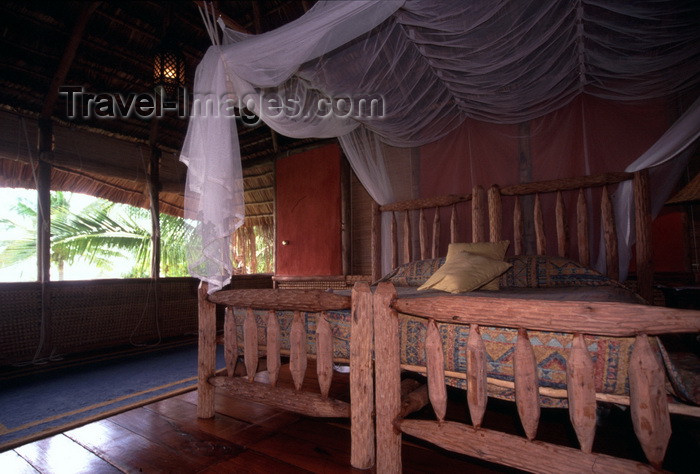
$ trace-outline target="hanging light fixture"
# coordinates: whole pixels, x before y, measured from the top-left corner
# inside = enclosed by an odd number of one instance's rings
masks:
[[[185,79],[185,62],[184,57],[179,50],[172,46],[175,44],[165,38],[156,52],[154,58],[154,86],[157,93],[173,99],[177,94],[178,88],[184,87]]]

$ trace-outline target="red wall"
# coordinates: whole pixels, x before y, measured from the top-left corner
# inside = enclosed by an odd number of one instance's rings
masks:
[[[276,219],[277,223],[276,250],[276,274],[285,276],[342,275],[340,166],[341,162],[340,148],[336,145],[330,145],[280,159],[276,163]],[[289,245],[281,245],[284,240],[289,241]]]
[[[529,181],[536,181],[623,170],[651,146],[666,130],[671,122],[668,104],[660,100],[641,103],[617,103],[588,96],[579,96],[567,106],[544,117],[531,121],[526,129],[515,125],[492,124],[469,119],[460,127],[444,138],[421,148],[420,195],[424,197],[453,193],[470,193],[473,186],[478,184],[487,187],[493,184],[507,185],[522,182],[519,173],[519,160],[524,147],[528,152],[533,167]],[[684,271],[686,265],[683,258],[684,236],[677,218],[663,217],[663,222],[655,223],[653,239],[655,271]],[[467,210],[458,211],[460,221],[459,237],[471,236],[470,223],[461,218],[467,214]],[[543,201],[546,227],[553,227],[554,203]],[[504,235],[512,235],[512,222],[504,220]],[[449,233],[441,233],[441,248],[446,248]],[[548,252],[553,252],[555,242],[548,242]],[[572,210],[575,204],[566,202],[567,209]],[[592,235],[598,235],[596,220]],[[446,212],[442,217],[443,222],[450,218]]]

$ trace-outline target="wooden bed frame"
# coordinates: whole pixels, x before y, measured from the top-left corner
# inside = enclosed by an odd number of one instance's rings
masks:
[[[534,472],[624,472],[648,470],[661,467],[671,432],[670,411],[700,417],[699,407],[669,405],[666,394],[664,369],[651,347],[648,336],[672,333],[700,333],[700,312],[626,303],[616,303],[531,300],[479,297],[462,297],[455,295],[418,298],[399,298],[391,282],[379,283],[373,298],[375,345],[377,472],[401,472],[401,433],[421,438],[445,449],[492,462]],[[484,345],[479,332],[479,326],[509,327],[518,331],[514,360],[516,405],[525,437],[480,428],[486,407],[487,367]],[[630,397],[595,394],[593,364],[583,339],[587,335],[636,338],[630,361]],[[466,352],[468,372],[460,375],[467,380],[467,399],[472,425],[444,420],[447,403],[442,342],[435,322],[470,325]],[[591,452],[596,426],[596,405],[601,400],[629,406],[635,433],[651,465]],[[551,331],[574,334],[574,342],[567,364],[568,391],[538,388],[535,356],[526,333],[535,330]],[[417,391],[402,399],[398,312],[427,319],[426,354],[427,391]],[[580,444],[580,450],[535,440],[540,413],[538,394],[568,398],[570,418]],[[404,418],[411,412],[422,407],[429,399],[438,421]]]
[[[375,339],[375,360],[377,472],[401,472],[401,432],[421,438],[450,451],[525,470],[539,472],[583,471],[622,472],[660,468],[671,432],[669,410],[700,417],[700,408],[667,403],[664,372],[648,341],[650,335],[700,332],[700,312],[637,304],[531,300],[450,295],[416,298],[399,298],[391,282],[380,283],[373,296],[373,315]],[[379,277],[380,247],[380,212],[391,212],[391,267],[418,259],[439,257],[440,207],[450,207],[450,242],[460,241],[457,235],[457,203],[471,201],[472,242],[511,239],[515,255],[526,254],[523,202],[530,201],[535,254],[545,255],[547,242],[540,194],[555,193],[555,238],[558,256],[570,258],[564,194],[576,192],[576,243],[579,263],[590,267],[589,219],[586,188],[601,187],[599,207],[607,259],[607,275],[618,280],[617,236],[608,186],[628,180],[634,181],[637,292],[652,302],[652,280],[650,230],[651,223],[647,171],[635,173],[617,173],[490,188],[475,187],[472,194],[412,200],[375,207],[372,242],[373,276]],[[592,362],[583,340],[584,335],[636,338],[630,368],[630,397],[595,394]],[[596,427],[596,405],[599,400],[630,406],[636,434],[651,465],[590,452]],[[468,368],[466,374],[448,373],[450,377],[466,378],[468,406],[473,426],[445,420],[446,390],[442,342],[435,321],[470,326],[465,358]],[[574,344],[567,366],[568,390],[556,390],[538,386],[535,358],[527,334],[535,329],[573,334]],[[478,326],[510,327],[518,331],[515,356],[515,383],[487,379],[486,354]],[[580,443],[580,450],[535,440],[540,410],[538,394],[568,399],[570,418]],[[480,428],[487,401],[486,386],[491,383],[515,389],[516,403],[525,437]],[[426,367],[405,366],[400,363],[399,312],[426,319]],[[408,394],[401,381],[402,369],[427,374],[427,384]],[[513,238],[502,235],[502,199],[513,198]],[[405,418],[430,402],[438,421]],[[427,211],[433,212],[432,237],[428,237]],[[418,222],[418,251],[414,252],[414,221]],[[401,239],[397,234],[396,214],[402,219]]]
[[[667,403],[659,394],[663,387],[663,375],[648,347],[647,336],[667,332],[695,332],[700,330],[699,312],[638,305],[522,300],[470,298],[468,307],[458,295],[420,299],[420,304],[397,297],[390,283],[381,283],[373,296],[368,283],[358,282],[349,297],[311,289],[226,290],[208,294],[206,283],[199,288],[199,348],[198,417],[209,418],[215,415],[215,389],[226,390],[235,395],[310,416],[351,417],[352,448],[351,464],[358,469],[375,466],[375,435],[377,472],[400,472],[401,432],[424,438],[447,449],[524,469],[561,471],[561,466],[608,466],[617,470],[644,466],[589,452],[593,434],[595,403],[602,396],[592,392],[586,352],[575,349],[571,365],[574,390],[559,396],[569,396],[574,426],[581,440],[582,452],[534,440],[539,409],[534,396],[539,391],[526,331],[540,329],[574,333],[579,345],[583,334],[594,334],[637,337],[635,385],[650,389],[635,388],[629,400],[607,400],[632,405],[642,446],[654,465],[661,463],[669,432]],[[411,220],[418,221],[416,258],[438,257],[440,225],[440,212],[433,213],[432,240],[428,238],[426,216],[431,208],[451,207],[450,242],[457,242],[457,203],[471,201],[472,241],[508,239],[502,233],[502,199],[514,197],[513,245],[516,255],[526,253],[523,202],[531,201],[536,253],[545,254],[546,240],[540,193],[556,193],[556,242],[559,256],[568,256],[568,236],[563,193],[577,192],[576,242],[580,263],[590,265],[587,205],[585,188],[602,187],[600,205],[609,276],[617,277],[617,240],[608,186],[633,179],[635,195],[637,279],[639,292],[650,301],[652,284],[648,184],[646,172],[609,174],[502,187],[492,186],[487,192],[478,185],[470,195],[422,199],[375,207],[372,229],[372,280],[380,277],[380,211],[403,214],[401,264],[414,260]],[[434,329],[430,331],[428,367],[402,367],[399,362],[397,311],[427,318],[430,329],[438,320],[471,325],[469,348],[468,394],[474,427],[444,421],[445,386],[439,348]],[[486,402],[484,356],[477,330],[479,325],[514,327],[524,336],[519,338],[515,387],[527,439],[477,427]],[[351,308],[350,375],[350,404],[328,398],[332,363],[332,344],[323,311]],[[300,391],[307,360],[302,312],[317,312],[317,373],[321,394]],[[288,356],[295,389],[274,386],[280,367],[279,330],[274,310],[294,311]],[[252,309],[267,310],[267,363],[271,384],[254,382],[258,362],[257,324]],[[246,378],[234,377],[238,348],[233,307],[246,308],[243,325]],[[227,374],[218,376],[215,369],[217,336],[216,305],[225,305],[223,336]],[[438,416],[438,422],[404,419],[405,415],[423,406],[429,397]],[[417,388],[400,380],[402,368],[427,373],[429,388]],[[399,265],[398,231],[394,217],[392,228],[392,266]]]
[[[450,208],[449,234],[451,242],[468,242],[458,238],[457,204],[471,201],[471,242],[511,240],[515,256],[525,254],[530,243],[525,229],[531,223],[534,254],[546,255],[547,238],[541,201],[546,194],[555,194],[555,233],[552,240],[557,242],[557,256],[570,258],[570,241],[564,195],[568,193],[576,193],[576,247],[579,264],[591,267],[591,246],[589,234],[589,210],[587,189],[602,188],[600,201],[597,205],[600,212],[606,257],[606,275],[615,280],[619,279],[619,262],[617,233],[609,190],[610,186],[629,180],[633,181],[636,241],[635,245],[637,292],[648,301],[652,301],[653,271],[651,263],[651,215],[647,169],[634,173],[613,173],[536,182],[502,187],[493,184],[487,191],[481,186],[475,186],[472,193],[467,195],[451,195],[397,202],[382,206],[375,205],[372,222],[372,277],[375,282],[381,277],[381,239],[380,218],[381,212],[391,212],[391,268],[414,260],[440,257],[439,248],[441,224],[439,208]],[[503,201],[513,199],[513,237],[503,234]],[[430,238],[426,216],[432,213],[433,217]],[[412,236],[418,234],[418,250],[414,253]],[[401,220],[402,238],[398,238],[397,214]],[[416,212],[418,224],[414,222]]]
[[[215,414],[215,388],[222,389],[238,397],[266,404],[307,416],[351,419],[351,464],[357,468],[365,469],[373,466],[375,457],[373,406],[372,341],[372,295],[367,283],[357,283],[353,289],[351,297],[333,294],[323,290],[268,289],[248,290],[224,290],[208,294],[206,282],[199,287],[198,410],[199,418],[212,418]],[[329,398],[333,369],[332,334],[324,311],[351,309],[350,372],[350,403]],[[306,332],[301,312],[314,312],[317,318],[317,352],[315,356],[320,394],[300,391],[307,367]],[[275,310],[294,311],[290,335],[289,363],[294,389],[276,386],[282,353],[280,349],[279,326]],[[269,310],[266,323],[267,344],[265,350],[270,384],[253,381],[257,371],[259,351],[256,319],[253,309]],[[223,339],[226,367],[226,375],[216,375],[216,347],[217,343],[216,304],[225,305]],[[235,368],[238,352],[234,307],[246,309],[246,315],[243,324],[245,377],[235,377]]]

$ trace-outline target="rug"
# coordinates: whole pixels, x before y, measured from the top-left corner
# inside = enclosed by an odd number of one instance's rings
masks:
[[[160,349],[154,347],[148,352],[111,357],[101,360],[72,364],[66,367],[20,376],[15,375],[0,379],[0,452],[28,442],[60,432],[143,405],[195,389],[197,381],[197,345],[190,344]],[[217,368],[224,368],[223,349],[217,350]]]

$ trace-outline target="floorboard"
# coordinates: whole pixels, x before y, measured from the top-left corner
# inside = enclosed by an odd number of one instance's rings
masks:
[[[196,392],[190,392],[149,404],[0,454],[0,471],[4,473],[58,473],[171,472],[206,473],[236,472],[285,474],[298,473],[375,472],[354,470],[350,465],[350,430],[348,420],[326,420],[304,417],[252,402],[236,399],[217,390],[216,404],[217,414],[213,419],[201,420],[196,417]],[[499,466],[447,452],[408,437],[404,440],[403,463],[405,473],[432,473],[461,472],[480,473],[511,472]],[[597,450],[632,458],[642,455],[633,437],[623,434],[628,414],[619,410],[602,418],[607,431],[600,429],[596,442]],[[680,431],[673,433],[678,442],[670,444],[668,467],[675,472],[693,472],[698,464],[698,420],[679,420]],[[537,439],[568,445],[576,444],[564,410],[544,410]],[[490,400],[485,425],[512,433],[520,433],[521,429],[511,416],[516,413],[514,404]],[[447,418],[468,421],[463,392],[451,391]],[[335,396],[348,398],[347,374],[336,374],[333,389]],[[318,390],[312,369],[303,385],[306,390]],[[427,407],[414,416],[431,417],[431,409]],[[288,376],[281,376],[279,384],[292,384]]]

